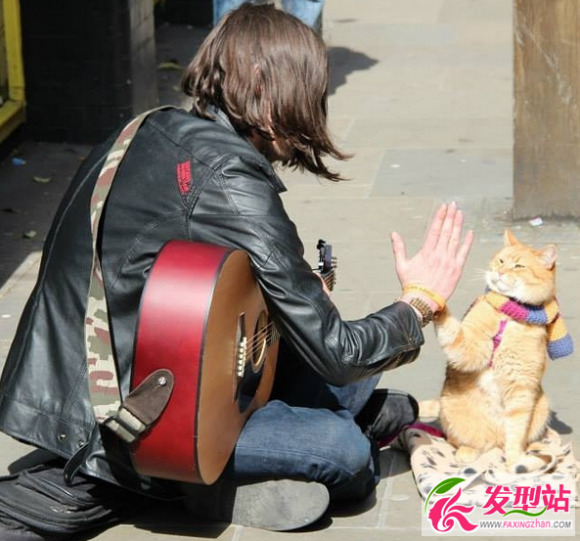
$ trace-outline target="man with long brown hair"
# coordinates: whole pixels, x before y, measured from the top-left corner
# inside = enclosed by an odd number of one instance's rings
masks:
[[[379,477],[377,441],[390,437],[416,418],[416,401],[404,392],[374,390],[381,372],[414,361],[423,342],[422,328],[456,288],[472,241],[471,233],[461,242],[463,216],[453,203],[439,208],[420,252],[408,260],[401,236],[392,236],[398,276],[404,289],[399,300],[362,319],[345,322],[306,261],[296,229],[286,213],[280,195],[285,189],[272,163],[301,168],[336,182],[341,176],[327,168],[324,157],[345,158],[332,142],[327,127],[328,60],[324,43],[312,29],[274,7],[245,5],[225,16],[206,39],[186,72],[182,88],[193,98],[192,112],[175,109],[157,111],[148,116],[134,136],[106,200],[97,243],[109,312],[110,336],[124,397],[128,394],[141,292],[157,253],[168,240],[181,239],[241,249],[248,254],[272,318],[282,337],[275,386],[270,402],[249,417],[222,478],[213,487],[189,486],[139,475],[133,467],[126,446],[109,429],[96,423],[89,391],[85,353],[85,315],[93,250],[89,216],[95,184],[117,134],[93,150],[74,178],[55,217],[45,248],[38,282],[24,312],[3,373],[0,388],[0,429],[9,435],[54,453],[54,460],[0,480],[0,536],[1,540],[76,539],[80,531],[103,527],[149,505],[153,498],[184,498],[192,514],[275,530],[292,530],[316,521],[325,511],[330,499],[360,499],[371,493]]]

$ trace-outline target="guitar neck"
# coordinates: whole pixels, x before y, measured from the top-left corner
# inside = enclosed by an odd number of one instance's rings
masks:
[[[319,259],[317,271],[329,290],[332,291],[336,282],[336,258],[332,256],[332,246],[322,239],[320,239],[317,244],[317,248],[319,251]]]
[[[319,273],[322,279],[330,291],[334,290],[335,281],[336,283],[335,269],[331,269],[323,273]]]

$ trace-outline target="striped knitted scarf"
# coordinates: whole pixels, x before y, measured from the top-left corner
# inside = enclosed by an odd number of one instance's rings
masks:
[[[572,338],[568,333],[564,322],[559,312],[558,302],[554,299],[543,305],[534,305],[522,303],[493,291],[488,290],[484,296],[485,300],[499,311],[518,321],[539,325],[547,325],[547,337],[548,341],[547,346],[549,357],[555,359],[567,356],[573,353],[574,349]]]

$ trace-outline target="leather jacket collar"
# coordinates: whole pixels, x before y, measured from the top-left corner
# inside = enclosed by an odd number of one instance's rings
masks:
[[[259,163],[266,174],[270,182],[279,194],[287,191],[287,189],[283,182],[277,174],[272,165],[256,148],[246,137],[242,137],[251,149],[253,154],[257,157]],[[216,123],[233,132],[238,133],[232,124],[227,114],[222,110],[216,107],[210,106],[209,111],[214,117]]]

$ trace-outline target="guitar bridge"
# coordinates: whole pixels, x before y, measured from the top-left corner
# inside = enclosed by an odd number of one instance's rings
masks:
[[[246,360],[247,356],[247,337],[243,336],[240,340],[238,347],[237,357],[236,364],[236,373],[239,378],[241,378],[244,376]]]

